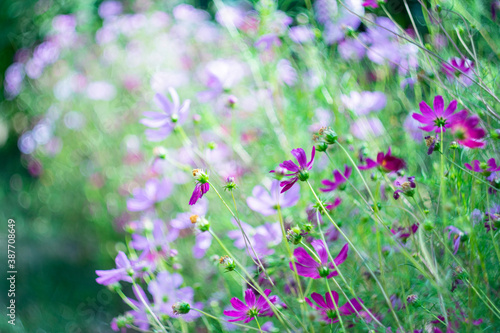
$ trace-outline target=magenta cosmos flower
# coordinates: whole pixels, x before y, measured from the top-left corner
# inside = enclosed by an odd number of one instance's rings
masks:
[[[476,128],[480,121],[479,117],[475,115],[467,117],[467,111],[463,110],[465,114],[454,122],[451,126],[451,131],[457,142],[469,148],[482,148],[487,144],[480,140],[486,135],[485,130],[481,128]]]
[[[396,157],[392,155],[390,146],[387,153],[379,152],[377,155],[377,160],[375,161],[369,158],[366,159],[366,166],[359,166],[359,170],[366,170],[374,168],[378,166],[382,168],[385,171],[397,171],[406,167],[406,164],[404,160]]]
[[[345,164],[343,174],[338,170],[333,171],[334,181],[331,181],[327,179],[323,180],[321,183],[327,187],[323,188],[320,188],[320,191],[325,192],[330,192],[335,190],[340,187],[340,189],[344,189],[345,188],[345,184],[344,184],[350,176],[352,171],[352,169],[346,165]]]
[[[428,104],[423,101],[419,104],[421,114],[413,112],[412,117],[421,123],[426,125],[419,128],[425,131],[430,132],[435,131],[436,133],[440,133],[442,128],[444,133],[456,120],[463,116],[467,111],[463,110],[455,114],[454,113],[457,107],[457,101],[453,100],[444,111],[444,101],[442,96],[439,95],[434,98],[434,110]]]
[[[299,166],[290,160],[285,161],[279,165],[282,168],[291,172],[291,173],[284,175],[287,176],[294,176],[286,181],[281,181],[280,187],[283,187],[280,193],[282,193],[290,189],[298,180],[302,181],[306,181],[309,177],[309,170],[311,170],[314,161],[315,153],[315,148],[313,145],[310,162],[307,162],[307,157],[304,150],[300,148],[293,149],[291,152],[293,156],[298,160]],[[275,173],[277,171],[272,169],[271,173]]]
[[[245,292],[245,302],[243,302],[239,299],[235,297],[230,300],[232,305],[235,310],[226,310],[223,312],[226,316],[235,317],[235,319],[228,320],[229,322],[244,321],[245,324],[251,321],[256,317],[261,316],[272,316],[273,314],[270,303],[261,295],[256,299],[255,295],[252,289],[247,289]],[[266,296],[267,296],[271,303],[275,304],[278,300],[277,296],[273,296],[269,297],[271,290],[267,289],[264,292]]]
[[[478,160],[473,160],[472,165],[468,163],[465,163],[465,167],[470,170],[479,173],[483,173],[487,175],[488,175],[493,172],[500,171],[500,166],[497,165],[495,160],[496,159],[492,158],[487,161],[487,163],[482,163]]]
[[[334,260],[335,264],[331,262],[328,262],[328,256],[325,243],[321,240],[315,240],[311,242],[311,244],[318,254],[320,262],[312,258],[304,248],[300,247],[296,248],[294,252],[294,256],[297,260],[295,263],[298,275],[315,279],[324,278],[322,277],[330,278],[339,274],[335,269],[335,266],[338,266],[346,260],[348,253],[348,245],[346,243],[338,255]],[[294,266],[293,262],[289,262],[290,270],[294,271]]]
[[[162,95],[157,93],[155,96],[155,102],[162,112],[156,112],[148,111],[143,113],[145,117],[140,122],[151,129],[145,131],[148,140],[153,142],[160,141],[169,136],[177,124],[182,124],[187,118],[190,104],[190,100],[186,100],[181,104],[177,93],[173,88],[169,88],[169,92],[173,101],[171,103],[169,99]]]
[[[192,172],[193,176],[196,180],[195,188],[194,189],[191,197],[189,201],[189,205],[195,205],[198,200],[202,198],[204,194],[208,192],[210,188],[208,175],[202,170],[200,169],[194,169]]]
[[[337,292],[332,291],[325,294],[325,298],[321,295],[317,293],[312,293],[311,298],[315,301],[316,305],[307,297],[305,299],[308,304],[313,308],[320,311],[321,317],[322,320],[329,324],[335,323],[339,321],[337,315],[336,306],[341,317],[342,316],[348,316],[360,311],[362,308],[361,303],[364,303],[360,300],[354,298],[350,300],[345,304],[340,307],[338,307],[339,296]]]

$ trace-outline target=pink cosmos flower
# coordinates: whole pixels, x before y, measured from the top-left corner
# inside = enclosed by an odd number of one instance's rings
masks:
[[[283,187],[280,193],[282,193],[290,189],[298,180],[302,181],[306,181],[309,177],[309,170],[311,170],[314,161],[315,153],[315,148],[313,145],[312,151],[311,158],[309,162],[307,162],[307,157],[304,150],[300,148],[293,149],[291,152],[293,156],[298,160],[299,166],[290,160],[285,161],[279,165],[282,168],[291,172],[291,173],[284,175],[287,176],[294,176],[288,180],[280,182],[280,187]],[[272,169],[271,173],[275,173],[277,171]]]
[[[439,95],[434,98],[434,111],[429,105],[423,101],[419,104],[421,113],[413,113],[412,117],[421,123],[426,125],[419,128],[425,131],[430,132],[435,131],[436,133],[440,133],[442,128],[444,133],[448,127],[449,129],[456,120],[464,116],[467,112],[463,110],[455,114],[454,113],[457,107],[457,101],[454,99],[444,111],[444,101],[442,96]]]
[[[300,188],[295,188],[288,192],[284,193],[279,192],[279,180],[273,180],[270,186],[265,187],[258,185],[253,188],[252,193],[252,197],[247,197],[247,203],[249,208],[265,216],[276,214],[278,205],[282,208],[294,206],[299,201],[300,195]]]
[[[168,197],[171,193],[173,189],[173,183],[172,183],[166,179],[162,180],[152,179],[147,181],[144,188],[137,188],[132,191],[133,197],[127,200],[127,209],[132,212],[139,211],[143,211],[152,208],[156,203],[161,201]]]
[[[496,159],[492,158],[487,161],[487,163],[482,163],[478,160],[473,160],[472,165],[468,163],[464,164],[466,168],[472,171],[479,173],[483,173],[488,175],[492,172],[500,171],[500,166],[497,165],[495,160]]]
[[[466,86],[470,86],[473,82],[469,77],[473,76],[472,70],[474,66],[474,63],[467,59],[453,58],[447,63],[442,63],[442,70],[449,80],[452,81],[456,78]],[[467,76],[463,75],[466,74]]]
[[[391,149],[389,146],[387,153],[379,152],[377,155],[377,160],[375,161],[369,158],[366,159],[366,165],[359,166],[359,170],[366,170],[374,168],[378,166],[382,168],[385,171],[397,171],[406,167],[406,163],[404,160],[391,155]]]
[[[256,299],[255,295],[252,289],[247,289],[245,292],[245,302],[243,302],[239,299],[235,297],[230,300],[231,304],[235,310],[226,310],[223,312],[226,316],[235,317],[235,319],[228,320],[229,322],[244,321],[245,324],[251,321],[256,317],[261,316],[272,316],[273,314],[271,307],[269,302],[261,295]],[[269,297],[271,290],[267,289],[264,292],[265,294],[271,302],[271,303],[275,304],[278,300],[277,296],[273,296]]]
[[[467,147],[472,148],[482,148],[487,144],[481,140],[486,134],[484,129],[480,128],[476,128],[480,120],[478,116],[474,115],[467,117],[467,111],[463,110],[464,114],[459,118],[451,125],[451,131],[455,138],[457,142]]]
[[[315,309],[320,311],[321,317],[322,320],[329,324],[335,323],[339,321],[337,314],[336,307],[341,317],[342,316],[346,316],[354,314],[362,309],[361,303],[363,303],[361,299],[356,299],[354,298],[350,300],[345,304],[340,307],[338,307],[339,296],[337,292],[333,291],[325,293],[325,298],[321,295],[317,293],[312,293],[311,298],[315,301],[316,305],[307,297],[305,299],[309,306]]]
[[[317,252],[321,263],[312,258],[304,248],[300,247],[296,248],[294,252],[294,256],[297,260],[295,263],[298,275],[315,279],[318,279],[323,277],[330,278],[338,275],[338,272],[334,269],[346,260],[348,253],[348,245],[346,243],[334,260],[335,264],[331,262],[328,262],[328,256],[325,243],[321,240],[315,240],[311,242],[311,244]],[[294,271],[294,265],[291,261],[289,264],[291,270]],[[334,272],[330,272],[333,268]]]
[[[109,285],[121,281],[132,282],[132,278],[136,278],[141,277],[145,274],[148,269],[148,264],[142,260],[132,261],[129,260],[124,252],[120,251],[115,259],[117,269],[105,270],[95,270],[96,274],[99,276],[96,280],[97,283],[104,285]]]
[[[208,180],[208,176],[203,170],[199,169],[194,169],[192,173],[196,180],[195,188],[194,189],[191,197],[189,201],[189,205],[194,205],[197,201],[203,197],[203,195],[209,191],[210,187]]]
[[[352,168],[351,168],[346,165],[345,164],[343,174],[338,170],[333,171],[334,178],[334,182],[327,179],[323,180],[321,183],[327,187],[323,188],[320,188],[320,191],[325,192],[330,192],[335,190],[340,187],[340,189],[341,189],[345,188],[345,184],[344,184],[350,176],[352,171]]]
[[[190,100],[186,100],[181,104],[178,94],[173,88],[169,88],[169,92],[173,101],[171,103],[169,99],[162,95],[157,93],[155,96],[155,102],[162,112],[156,112],[148,111],[143,113],[146,118],[141,119],[140,122],[151,129],[145,131],[148,140],[153,142],[160,141],[169,136],[177,124],[182,124],[187,118],[190,105]]]

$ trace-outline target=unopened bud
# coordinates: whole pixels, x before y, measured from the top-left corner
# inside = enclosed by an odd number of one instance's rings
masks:
[[[173,313],[176,315],[189,313],[190,309],[190,305],[186,302],[176,302],[172,307]]]

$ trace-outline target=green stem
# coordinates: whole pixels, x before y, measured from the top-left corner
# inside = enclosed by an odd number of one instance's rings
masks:
[[[338,305],[332,295],[331,289],[330,289],[328,281],[328,278],[325,278],[325,282],[328,292],[328,293],[332,299],[335,309],[337,317],[339,320],[339,322],[343,332],[345,333],[346,332],[345,329],[338,307]],[[326,296],[325,297],[326,299]],[[332,324],[333,326],[333,323]]]
[[[196,311],[208,317],[216,320],[220,322],[225,322],[230,324],[233,325],[245,328],[251,330],[258,331],[260,330],[253,327],[247,325],[239,324],[235,322],[230,322],[226,320],[216,317],[205,312],[201,310],[195,308],[191,308],[191,310]]]
[[[395,319],[400,330],[404,331],[402,326],[397,315],[394,310],[391,302],[379,280],[364,259],[352,242],[339,227],[336,222],[332,219],[330,215],[325,208],[312,187],[309,181],[306,181],[313,195],[320,206],[325,213],[328,218],[333,225],[346,240],[362,261],[365,266],[379,287],[389,307],[391,312]]]
[[[137,292],[137,294],[140,300],[145,307],[148,313],[151,315],[158,326],[163,332],[167,333],[167,331],[160,321],[154,313],[140,292]],[[136,289],[140,289],[139,288],[138,286],[134,280],[132,280],[133,285]]]

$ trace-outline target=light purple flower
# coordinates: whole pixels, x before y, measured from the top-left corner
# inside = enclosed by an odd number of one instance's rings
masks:
[[[249,245],[246,252],[253,257],[260,257],[274,254],[275,250],[272,248],[281,243],[283,236],[279,222],[273,223],[266,223],[255,228],[244,222],[240,221],[243,230],[248,239],[247,240],[252,246],[256,253],[254,253]],[[228,231],[227,233],[228,237],[234,240],[234,246],[239,249],[243,249],[247,247],[244,236],[235,219],[231,220],[235,226],[238,226],[238,229]]]
[[[387,102],[387,99],[384,93],[376,91],[374,92],[367,91],[359,92],[354,91],[349,95],[341,95],[341,100],[344,106],[348,109],[354,112],[358,115],[365,115],[371,112],[379,111],[385,107]]]
[[[132,278],[142,277],[145,274],[148,267],[147,263],[141,260],[131,261],[129,260],[124,252],[120,251],[115,259],[117,269],[105,270],[97,270],[94,272],[99,276],[96,280],[97,283],[104,285],[109,285],[121,281],[132,282]]]
[[[228,316],[236,318],[228,320],[230,322],[242,321],[245,323],[252,321],[255,317],[266,316],[272,316],[273,314],[270,303],[260,294],[257,300],[252,289],[247,289],[245,292],[245,302],[243,302],[239,299],[235,297],[232,298],[230,302],[235,310],[225,310],[224,313],[227,317]],[[274,296],[269,297],[271,290],[267,289],[263,292],[273,304],[277,302],[278,298]]]
[[[193,258],[198,259],[202,258],[206,253],[210,247],[212,242],[213,237],[212,236],[209,232],[201,232],[196,235],[195,240],[195,244],[192,249]]]
[[[474,64],[471,60],[458,58],[453,58],[446,62],[442,64],[442,70],[450,81],[457,80],[466,86],[466,87],[472,85],[472,80],[468,77],[473,77],[474,75],[472,71],[474,66]]]
[[[375,138],[380,136],[385,133],[385,129],[381,121],[377,118],[360,118],[353,123],[350,128],[351,133],[357,138],[361,140],[367,140]]]
[[[194,298],[194,290],[190,287],[180,287],[183,283],[183,279],[181,275],[177,273],[170,273],[167,271],[162,271],[155,277],[157,278],[149,283],[148,289],[154,300],[154,306],[153,311],[165,314],[171,317],[178,317],[174,313],[172,307],[176,302],[185,302],[198,309],[202,309],[204,305],[200,302],[193,304]],[[182,315],[182,319],[189,322],[194,320],[200,316],[200,313],[196,311],[191,311],[188,313]]]
[[[258,257],[268,256],[274,254],[275,250],[274,251],[273,247],[281,243],[283,237],[279,221],[275,223],[265,223],[264,225],[258,226],[252,240],[255,251]],[[250,251],[251,256],[254,257],[253,251]]]
[[[325,243],[321,240],[315,240],[311,242],[318,255],[321,262],[317,261],[310,256],[306,249],[299,247],[294,250],[294,256],[296,259],[295,265],[297,269],[297,274],[301,276],[308,277],[315,279],[323,278],[330,278],[339,274],[335,269],[335,266],[339,266],[347,259],[349,245],[346,243],[334,260],[335,264],[331,262],[328,262],[328,256]],[[294,265],[291,261],[289,264],[291,270],[294,271]],[[332,268],[334,272],[331,272]]]
[[[181,105],[177,92],[172,88],[168,88],[172,99],[172,102],[162,95],[157,93],[155,96],[155,102],[157,105],[163,112],[156,112],[148,111],[143,113],[145,117],[140,122],[146,126],[152,128],[145,131],[148,140],[153,142],[160,141],[168,137],[177,124],[182,124],[187,118],[190,104],[190,100],[185,100]]]
[[[123,8],[122,3],[119,1],[112,1],[108,0],[101,3],[98,9],[98,13],[101,18],[105,19],[113,17],[118,15],[122,12]]]
[[[191,228],[193,224],[192,220],[196,220],[198,218],[204,218],[208,210],[208,200],[204,199],[200,199],[195,205],[190,205],[190,212],[178,213],[177,216],[170,222],[170,226],[175,229],[180,230]]]
[[[232,27],[239,28],[243,25],[245,17],[243,10],[237,7],[229,6],[225,6],[216,12],[216,19],[219,24],[225,27],[231,28]]]
[[[206,79],[205,84],[208,89],[199,93],[197,95],[200,102],[208,102],[214,100],[226,91],[230,91],[246,74],[245,68],[239,61],[220,59],[208,63],[205,69],[206,75]]]
[[[137,234],[133,234],[130,244],[134,249],[144,251],[142,255],[148,260],[154,262],[158,258],[162,258],[169,257],[176,253],[170,249],[169,243],[174,241],[178,236],[180,230],[173,228],[167,231],[164,223],[161,219],[154,220],[152,235],[150,236]]]
[[[269,51],[275,46],[279,47],[282,43],[280,38],[274,33],[271,33],[263,35],[255,42],[254,46],[259,49],[265,51]]]
[[[22,63],[14,63],[8,67],[5,73],[4,88],[6,95],[8,99],[12,99],[20,93],[25,75],[24,66]]]
[[[277,180],[273,180],[270,186],[263,187],[257,184],[252,191],[252,197],[247,198],[247,203],[250,208],[251,209],[265,216],[276,214],[278,203],[281,208],[292,207],[297,203],[300,197],[300,188],[296,187],[284,193],[280,193],[279,184],[281,183]]]
[[[313,30],[308,26],[296,26],[289,29],[289,36],[292,41],[299,44],[308,42],[313,40],[315,37]]]
[[[449,227],[445,228],[449,230],[448,238],[450,239],[453,234],[454,234],[453,238],[453,242],[454,254],[457,254],[462,238],[463,237],[467,234],[463,232],[457,228],[453,226],[447,226]]]
[[[424,137],[422,132],[419,127],[420,123],[416,120],[409,114],[406,118],[403,125],[405,129],[410,135],[413,140],[417,142],[421,142],[422,141]]]
[[[167,198],[171,193],[173,189],[173,183],[172,183],[166,179],[161,180],[155,179],[151,179],[146,183],[144,188],[137,188],[132,191],[133,197],[127,200],[127,209],[132,212],[139,211],[143,211],[154,207],[155,204]]]
[[[294,86],[297,80],[297,73],[296,71],[291,64],[287,59],[282,59],[278,61],[277,65],[278,79],[283,83],[289,86]]]

